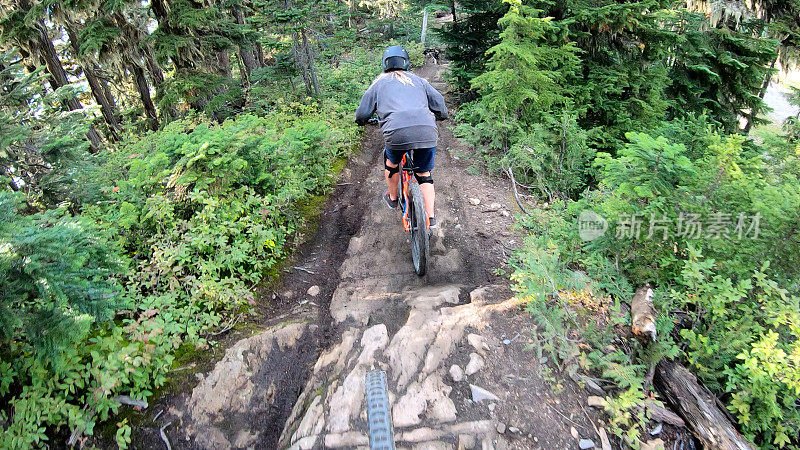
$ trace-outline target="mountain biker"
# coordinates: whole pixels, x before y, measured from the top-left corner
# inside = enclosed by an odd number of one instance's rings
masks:
[[[388,189],[383,197],[390,209],[396,209],[398,205],[398,188],[399,164],[404,154],[409,150],[414,150],[415,176],[420,186],[430,227],[435,227],[434,209],[435,193],[431,172],[434,167],[434,160],[438,137],[436,121],[448,119],[448,112],[442,95],[425,80],[409,71],[410,61],[407,51],[402,46],[390,46],[384,52],[382,58],[383,73],[375,79],[363,96],[355,114],[355,122],[364,126],[377,111],[378,122],[383,132],[385,144],[385,177]]]

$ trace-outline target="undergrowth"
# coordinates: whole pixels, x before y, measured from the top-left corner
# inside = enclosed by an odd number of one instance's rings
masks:
[[[22,195],[0,191],[0,279],[3,297],[0,306],[3,345],[0,349],[1,448],[22,448],[57,445],[52,438],[65,439],[71,431],[90,436],[98,423],[114,418],[122,407],[117,395],[147,401],[167,380],[179,348],[203,350],[214,344],[214,331],[230,327],[259,301],[253,291],[287,254],[287,245],[306,219],[301,206],[329,191],[342,160],[358,147],[359,132],[351,117],[361,93],[379,70],[376,52],[356,49],[341,54],[337,64],[319,68],[324,89],[331,94],[317,100],[290,93],[274,95],[279,87],[264,83],[253,88],[261,94],[246,112],[216,123],[201,115],[189,115],[145,136],[130,136],[113,151],[94,158],[75,173],[75,201],[32,215]],[[131,422],[126,418],[118,419],[115,438],[121,449],[131,443]],[[80,180],[91,180],[92,185],[80,185]],[[422,48],[413,51],[418,61]]]

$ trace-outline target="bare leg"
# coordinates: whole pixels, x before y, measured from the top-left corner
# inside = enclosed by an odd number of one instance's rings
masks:
[[[433,183],[421,183],[420,186],[423,197],[426,212],[428,217],[434,217],[435,191]],[[420,176],[430,176],[431,172],[429,171],[427,172],[417,174]]]
[[[398,200],[398,194],[399,172],[396,172],[393,176],[389,177],[389,171],[386,169],[384,174],[387,184],[389,195],[391,200]],[[398,166],[398,164],[394,164],[386,158],[386,165],[393,168]]]

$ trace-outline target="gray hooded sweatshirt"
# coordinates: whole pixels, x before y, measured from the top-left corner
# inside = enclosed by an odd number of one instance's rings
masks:
[[[365,124],[376,111],[380,126],[383,132],[386,145],[390,150],[406,150],[433,147],[437,145],[438,133],[435,120],[443,120],[448,118],[448,112],[442,95],[425,80],[407,71],[395,71],[381,74],[363,95],[354,119],[360,126]]]

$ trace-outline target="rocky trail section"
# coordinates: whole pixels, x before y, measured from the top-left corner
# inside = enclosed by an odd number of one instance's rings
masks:
[[[584,408],[586,393],[569,381],[564,389],[553,377],[543,377],[543,360],[532,350],[531,321],[511,294],[506,277],[498,272],[521,237],[512,229],[510,186],[469,173],[461,160],[466,151],[448,128],[441,126],[436,173],[438,230],[432,235],[428,275],[419,278],[413,271],[406,233],[402,231],[397,213],[387,209],[380,196],[384,189],[380,130],[368,127],[360,154],[352,157],[323,215],[318,236],[305,248],[277,298],[295,305],[266,331],[235,343],[184,399],[169,409],[169,418],[178,422],[169,436],[175,448],[356,448],[368,445],[364,391],[365,373],[374,367],[386,370],[397,448],[578,448],[581,439],[594,437],[593,420]],[[444,92],[440,65],[428,64],[419,73]]]
[[[482,287],[469,292],[469,303],[460,305],[462,288],[452,285],[412,289],[402,294],[382,298],[391,302],[401,302],[410,308],[407,319],[400,329],[390,337],[386,323],[379,323],[366,328],[352,327],[345,331],[341,342],[322,354],[315,365],[313,373],[296,404],[279,442],[281,448],[351,448],[368,444],[364,399],[364,377],[370,369],[378,367],[387,372],[390,386],[389,392],[397,444],[422,445],[426,448],[451,448],[457,440],[463,448],[472,448],[479,441],[484,448],[491,448],[497,440],[498,422],[492,419],[488,408],[481,408],[475,400],[481,400],[485,406],[500,398],[479,386],[472,399],[464,399],[454,391],[454,384],[464,382],[483,368],[485,355],[502,344],[473,333],[468,333],[468,329],[481,329],[491,310],[507,308],[508,304],[491,305],[486,303],[487,294],[499,288],[492,286]],[[452,359],[461,352],[469,352],[469,363],[463,368]],[[463,411],[471,407],[477,411]]]

